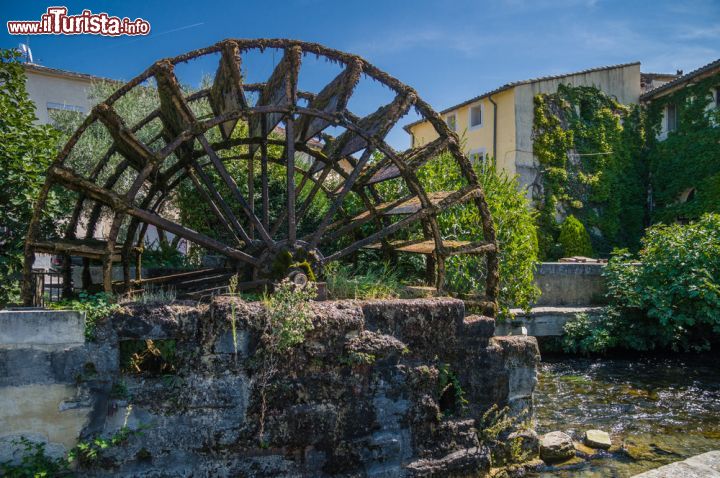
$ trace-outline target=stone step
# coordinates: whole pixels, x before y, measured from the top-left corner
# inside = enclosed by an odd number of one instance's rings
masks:
[[[632,478],[674,478],[678,477],[687,478],[720,478],[720,450],[717,450],[694,456],[686,460],[667,465],[636,475]]]

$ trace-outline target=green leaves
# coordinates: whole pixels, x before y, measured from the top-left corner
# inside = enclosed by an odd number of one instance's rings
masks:
[[[105,293],[89,294],[83,291],[79,293],[78,299],[65,300],[55,303],[51,303],[50,307],[54,309],[69,309],[79,311],[85,313],[85,335],[87,340],[94,340],[97,322],[109,316],[120,308],[112,295]]]
[[[589,325],[581,320],[566,326],[565,348],[569,351],[600,352],[615,347],[637,350],[667,349],[687,351],[705,351],[719,338],[720,328],[720,214],[706,214],[699,221],[686,225],[658,225],[648,229],[637,258],[633,257],[624,250],[616,251],[605,270],[609,302],[601,322]]]
[[[21,277],[23,262],[23,247],[24,239],[32,213],[32,208],[44,181],[44,173],[55,155],[58,135],[50,126],[35,124],[35,108],[26,91],[24,71],[18,60],[17,53],[11,50],[0,50],[0,285],[0,307],[19,300],[19,281]]]
[[[538,245],[534,215],[527,202],[525,189],[521,188],[516,177],[508,177],[504,172],[499,172],[491,165],[484,167],[476,163],[475,171],[482,186],[495,225],[500,251],[500,289],[499,294],[500,316],[507,316],[509,307],[529,308],[539,293],[533,282],[533,276],[538,257]],[[484,294],[485,275],[484,258],[480,256],[452,256],[447,262],[448,287],[455,292]],[[439,216],[438,221],[444,238],[456,240],[477,240],[483,237],[481,218],[476,208],[469,203],[451,208]],[[418,178],[427,191],[449,191],[458,190],[465,186],[465,182],[456,163],[449,154],[445,153],[439,157],[429,162],[418,171]]]
[[[644,180],[646,176],[643,155],[643,116],[639,107],[624,106],[594,87],[575,87],[560,84],[556,93],[536,95],[535,102],[533,133],[533,151],[540,164],[543,195],[535,198],[540,214],[539,218],[541,257],[555,260],[560,252],[556,246],[559,230],[556,217],[572,214],[590,230],[594,231],[592,239],[594,248],[601,253],[609,253],[612,247],[637,247],[643,229],[645,191]]]
[[[582,223],[576,219],[573,215],[569,215],[565,220],[560,228],[559,241],[565,257],[579,256],[592,257],[593,253],[589,235]]]

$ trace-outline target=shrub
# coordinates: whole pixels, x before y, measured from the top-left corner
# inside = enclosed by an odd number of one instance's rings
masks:
[[[686,225],[657,225],[648,230],[636,259],[624,250],[615,252],[604,273],[607,280],[609,305],[605,309],[603,319],[592,327],[579,323],[567,324],[566,351],[600,352],[613,348],[620,348],[644,351],[659,349],[669,349],[677,351],[707,351],[720,335],[720,214],[706,214],[699,221]]]
[[[562,248],[562,251],[565,257],[582,256],[591,257],[593,254],[590,237],[587,231],[582,223],[572,215],[569,215],[560,227],[559,241]]]
[[[20,279],[22,274],[24,241],[34,204],[45,180],[44,173],[56,154],[57,134],[49,125],[35,125],[35,108],[26,91],[24,70],[15,51],[0,49],[0,285],[0,306],[19,301]],[[51,193],[47,199],[51,212],[68,206]],[[50,229],[54,226],[50,217],[46,217],[42,226]]]
[[[254,374],[254,387],[258,390],[260,401],[260,407],[258,437],[261,446],[267,446],[265,439],[265,419],[268,405],[267,394],[271,381],[278,372],[282,364],[291,353],[305,341],[306,334],[313,330],[312,312],[310,306],[311,301],[317,296],[317,289],[312,282],[303,288],[297,286],[285,278],[277,285],[273,294],[264,298],[266,312],[262,325],[261,335],[262,349],[258,351],[259,365]],[[235,327],[234,308],[231,325]]]
[[[528,309],[540,293],[533,281],[535,268],[538,261],[538,246],[534,214],[529,206],[525,191],[519,184],[517,177],[509,177],[491,165],[475,164],[474,169],[483,188],[494,223],[500,252],[499,256],[500,288],[498,299],[502,316],[506,315],[509,308],[513,306]],[[447,262],[447,286],[451,291],[484,294],[484,256],[452,256]],[[483,235],[479,214],[474,206],[466,204],[454,207],[440,215],[439,224],[446,238],[462,240],[475,240]],[[465,184],[455,160],[446,153],[421,168],[418,173],[419,179],[428,191],[451,191],[461,189]]]
[[[89,294],[86,292],[80,292],[77,299],[65,300],[55,303],[49,305],[54,309],[69,309],[84,312],[86,316],[85,335],[87,340],[93,340],[95,336],[95,331],[97,322],[102,319],[107,317],[121,307],[115,302],[113,296],[106,293]]]
[[[46,454],[45,444],[40,442],[34,442],[24,437],[17,439],[12,443],[20,448],[20,458],[18,464],[11,461],[0,462],[0,476],[11,478],[58,476],[68,475],[70,471],[68,461],[64,458],[57,458],[51,457]]]

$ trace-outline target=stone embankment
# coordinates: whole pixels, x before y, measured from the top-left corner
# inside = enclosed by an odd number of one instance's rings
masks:
[[[521,450],[524,460],[537,455],[538,443],[533,431],[519,430],[521,421],[497,434],[484,415],[494,405],[516,417],[531,411],[539,354],[536,340],[531,337],[493,337],[494,320],[479,316],[466,317],[463,302],[444,298],[411,300],[318,302],[312,305],[313,330],[291,351],[268,363],[263,339],[265,310],[261,304],[220,296],[207,306],[184,301],[168,305],[130,305],[98,325],[94,341],[85,341],[77,314],[66,315],[62,322],[34,317],[24,323],[26,311],[5,317],[0,338],[0,461],[13,458],[12,440],[22,436],[46,442],[48,451],[62,453],[81,440],[122,435],[115,445],[101,451],[98,458],[82,463],[82,476],[454,476],[483,476],[492,467],[518,459],[513,454]]]

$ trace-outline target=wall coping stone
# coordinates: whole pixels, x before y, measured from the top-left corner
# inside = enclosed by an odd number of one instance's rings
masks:
[[[85,342],[85,314],[78,311],[66,310],[14,309],[12,310],[0,310],[0,348],[32,348],[37,347],[44,348],[48,346],[62,346],[66,348],[76,346],[82,346]]]

